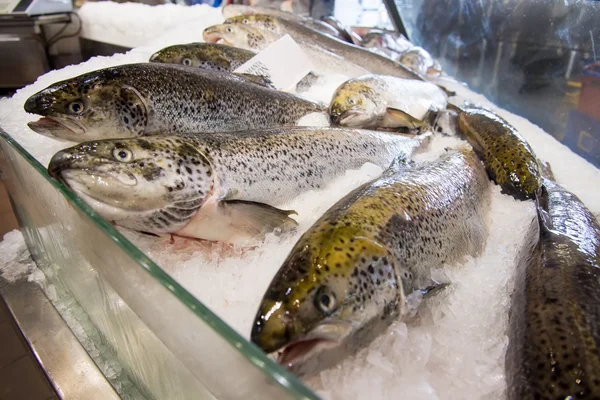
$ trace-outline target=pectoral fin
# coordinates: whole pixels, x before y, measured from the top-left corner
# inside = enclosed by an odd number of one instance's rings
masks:
[[[225,200],[213,199],[206,202],[187,225],[176,233],[177,235],[224,242],[244,246],[254,246],[260,244],[266,234],[273,232],[283,234],[295,231],[298,223],[288,216],[296,212],[281,210],[263,203],[239,200]]]
[[[417,129],[423,126],[424,122],[413,117],[407,113],[401,110],[387,107],[383,122],[383,126],[390,128],[396,128],[405,127],[411,129]]]
[[[251,83],[257,84],[257,85],[272,89],[276,89],[273,85],[272,81],[269,79],[263,76],[244,73],[236,73],[234,74],[242,78]]]
[[[230,220],[232,227],[246,233],[247,237],[262,239],[265,234],[278,230],[282,234],[295,231],[298,223],[288,216],[297,213],[294,211],[282,210],[263,203],[238,200],[221,201],[221,207],[224,213]]]

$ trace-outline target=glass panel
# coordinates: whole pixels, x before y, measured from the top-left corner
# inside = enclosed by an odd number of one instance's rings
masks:
[[[173,399],[228,398],[261,399],[316,398],[302,383],[265,356],[260,350],[240,336],[174,281],[161,269],[62,185],[48,176],[45,169],[1,129],[0,147],[5,154],[6,164],[2,166],[7,187],[30,251],[52,285],[57,287],[56,295],[66,302],[77,303],[68,308],[92,340],[96,338],[100,342],[95,348],[106,349],[106,357],[116,357],[124,369],[122,375],[112,379],[115,388],[125,398]]]
[[[433,57],[438,58],[445,72],[457,79],[465,82],[474,90],[482,94],[502,108],[527,118],[596,166],[600,166],[600,33],[600,1],[557,1],[545,0],[529,1],[517,0],[499,1],[485,0],[395,0],[411,41],[429,51]]]

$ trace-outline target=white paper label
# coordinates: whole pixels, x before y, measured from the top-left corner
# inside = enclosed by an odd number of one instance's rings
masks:
[[[285,91],[293,89],[300,80],[313,70],[312,63],[297,43],[287,34],[286,34],[235,70],[236,73],[244,73],[262,76],[270,80],[276,89]]]

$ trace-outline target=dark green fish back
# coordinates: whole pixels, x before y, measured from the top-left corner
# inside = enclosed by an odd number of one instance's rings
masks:
[[[509,123],[490,111],[477,108],[467,108],[459,110],[458,123],[459,129],[473,147],[486,166],[489,175],[492,180],[501,186],[503,193],[509,194],[518,199],[525,199],[534,198],[536,193],[540,186],[540,173],[536,158],[530,146],[518,132]]]
[[[556,399],[600,399],[600,228],[598,223],[577,197],[551,181],[544,180],[543,193],[539,202],[539,228],[534,234],[539,232],[520,259],[510,315],[510,342],[506,361],[509,400]]]

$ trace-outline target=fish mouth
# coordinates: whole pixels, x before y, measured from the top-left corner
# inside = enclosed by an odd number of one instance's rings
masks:
[[[337,119],[337,124],[343,126],[357,126],[361,125],[361,121],[356,119],[361,115],[359,112],[348,112],[341,114]]]
[[[316,338],[307,338],[296,341],[289,344],[277,352],[276,357],[278,363],[289,368],[293,368],[307,359],[314,353],[321,349],[333,347],[338,343],[330,339],[314,337]]]
[[[214,32],[204,32],[203,35],[205,42],[210,43],[222,44],[224,45],[233,46],[233,43],[224,38],[221,34]]]
[[[85,134],[85,129],[83,125],[77,121],[53,117],[43,117],[38,120],[29,122],[28,123],[29,128],[38,133],[44,136],[50,137],[54,139],[67,140],[68,137],[79,136]]]

